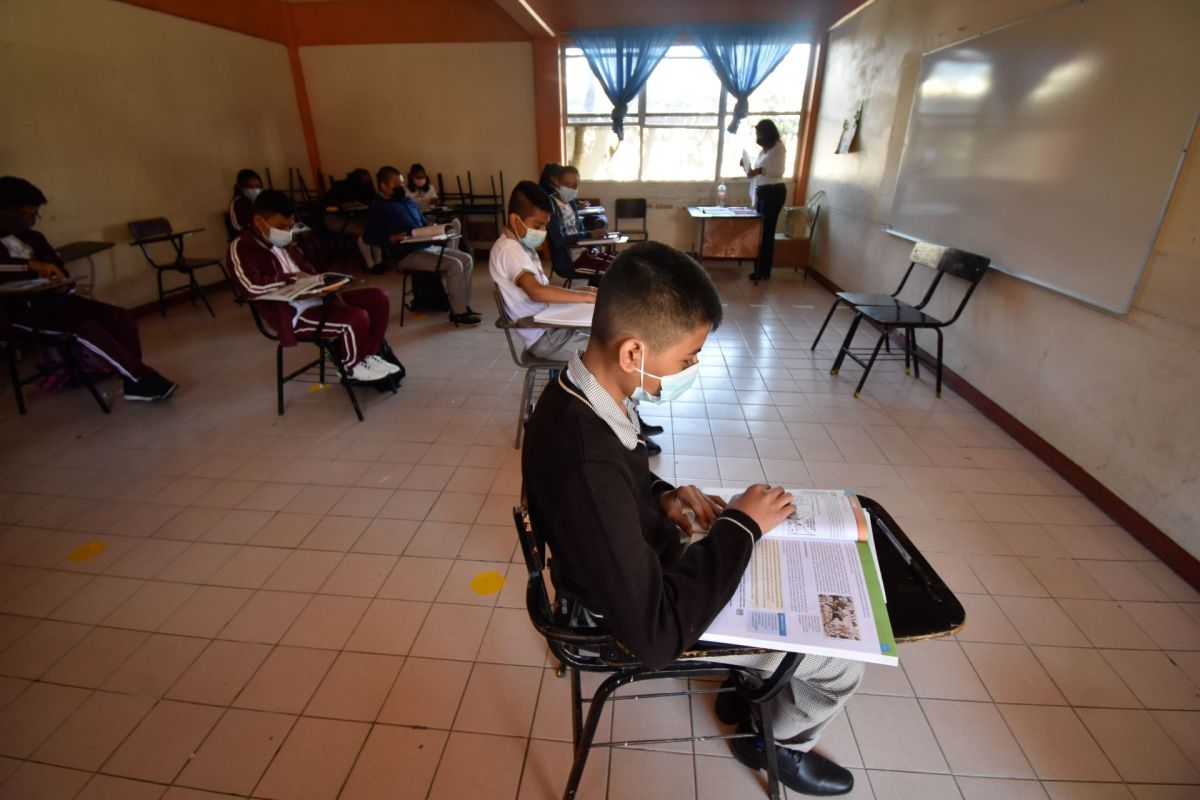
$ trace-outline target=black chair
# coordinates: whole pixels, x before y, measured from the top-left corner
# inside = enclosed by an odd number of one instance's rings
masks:
[[[514,506],[513,516],[527,570],[526,605],[533,626],[544,638],[571,683],[574,758],[563,799],[575,798],[591,747],[622,747],[705,739],[751,738],[750,733],[601,743],[594,742],[595,732],[608,700],[634,701],[684,695],[736,692],[749,702],[760,729],[766,754],[768,796],[775,800],[780,797],[777,762],[770,715],[761,713],[763,705],[773,699],[788,683],[804,655],[797,653],[785,654],[779,667],[765,679],[755,670],[702,660],[706,658],[764,653],[769,651],[731,646],[710,646],[699,643],[666,668],[654,670],[641,664],[605,628],[571,624],[581,609],[563,597],[551,602],[543,574],[549,563],[545,543],[532,526],[526,510]],[[712,679],[733,677],[732,687],[612,697],[615,690],[624,685],[647,680],[670,679]],[[607,677],[589,699],[582,696],[581,676],[582,671],[608,673]],[[589,707],[585,718],[583,708],[585,702]]]
[[[190,293],[193,307],[197,296],[202,300],[211,315],[216,316],[205,293],[195,276],[195,271],[208,266],[217,266],[227,282],[228,274],[219,258],[203,257],[186,257],[184,251],[184,241],[186,237],[205,229],[201,228],[175,232],[167,218],[160,217],[129,222],[128,228],[133,239],[130,246],[138,246],[146,259],[156,272],[160,313],[165,317],[166,313],[165,297],[186,291]],[[147,247],[152,244],[170,242],[176,256],[170,261],[156,261]],[[186,285],[164,291],[163,278],[164,272],[175,272],[185,275],[188,281]]]
[[[514,449],[519,449],[525,425],[532,414],[536,377],[539,370],[551,375],[556,371],[566,368],[565,362],[537,358],[528,354],[525,349],[523,340],[517,342],[512,331],[519,328],[549,328],[554,326],[543,325],[533,322],[531,318],[512,320],[504,307],[502,297],[498,288],[493,287],[493,296],[498,312],[495,325],[504,331],[510,354],[515,365],[524,370],[523,387],[518,413],[517,430],[514,442]]]
[[[15,329],[10,329],[6,332],[0,330],[0,347],[4,348],[10,378],[19,414],[26,415],[27,409],[23,394],[23,387],[42,378],[64,371],[78,383],[85,386],[104,414],[111,414],[111,409],[97,389],[94,382],[79,362],[75,354],[75,349],[79,344],[76,336],[68,333],[54,333],[38,331],[27,331],[34,342],[44,348],[57,351],[61,363],[38,369],[33,375],[21,377],[18,364],[18,346],[16,340],[17,333]]]
[[[853,395],[859,396],[882,346],[895,328],[905,331],[904,356],[906,375],[911,362],[917,378],[919,374],[915,331],[919,329],[933,329],[937,336],[936,367],[936,395],[940,397],[942,382],[943,336],[941,329],[954,323],[960,316],[990,264],[991,259],[961,250],[930,245],[918,246],[938,250],[936,265],[937,273],[920,305],[912,306],[894,298],[886,298],[886,303],[859,306],[831,370],[831,375],[836,375],[847,356],[865,368]],[[968,285],[952,317],[945,322],[921,310],[932,298],[935,290],[946,274],[966,281]],[[859,355],[868,350],[851,348],[851,344],[860,322],[865,318],[871,320],[881,329],[880,336],[870,354],[869,360],[864,362]]]
[[[440,267],[447,247],[455,240],[462,237],[456,234],[447,235],[445,240],[441,242],[437,261],[433,270],[424,270],[405,268],[402,260],[395,263],[395,269],[402,277],[401,307],[399,325],[403,328],[405,320],[405,312],[409,305],[409,296],[412,295],[415,301],[415,287],[410,288],[411,282],[418,273],[431,273],[441,279]],[[458,323],[454,323],[457,328]],[[420,309],[412,309],[416,311]]]
[[[248,305],[257,328],[263,336],[276,343],[276,367],[277,413],[284,416],[284,384],[299,378],[314,368],[318,368],[318,384],[323,385],[326,381],[326,362],[332,364],[360,422],[365,420],[353,386],[358,383],[348,375],[339,357],[340,348],[337,338],[322,335],[323,319],[314,333],[296,337],[298,341],[310,342],[318,348],[318,358],[289,373],[284,374],[283,357],[284,346],[277,333],[270,328],[253,302],[238,299],[237,303]],[[380,355],[389,360],[396,361],[388,342],[384,341]],[[396,394],[396,388],[402,373],[389,382],[392,393]]]
[[[641,198],[635,199],[625,198],[616,200],[615,207],[615,216],[613,224],[622,234],[628,236],[630,241],[648,241],[647,208],[647,201]],[[629,227],[623,224],[622,220],[640,221],[640,227]]]
[[[891,294],[856,292],[837,292],[833,303],[810,348],[814,352],[839,304],[844,303],[852,308],[871,305],[886,306],[896,300],[906,285],[914,269],[918,264],[936,270],[946,248],[931,244],[920,242],[914,245],[910,257],[910,261],[899,285]],[[928,303],[941,278],[942,273],[938,272],[928,287],[924,296],[913,308],[921,309]]]

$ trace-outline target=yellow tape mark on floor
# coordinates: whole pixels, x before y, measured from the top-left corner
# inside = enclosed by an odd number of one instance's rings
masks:
[[[470,581],[470,587],[473,592],[478,595],[488,595],[498,593],[503,587],[505,583],[505,578],[503,574],[493,571],[487,571],[476,574]]]
[[[97,556],[107,548],[106,542],[98,540],[91,540],[78,546],[71,551],[68,556],[69,561],[78,563],[88,561]]]

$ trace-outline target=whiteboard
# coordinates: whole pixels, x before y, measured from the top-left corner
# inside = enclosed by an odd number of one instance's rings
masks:
[[[1196,0],[1087,0],[1066,5],[924,55],[917,83],[888,230],[903,237],[950,245],[990,257],[994,268],[1120,314],[1128,310],[1149,256],[1200,111],[1200,3]]]

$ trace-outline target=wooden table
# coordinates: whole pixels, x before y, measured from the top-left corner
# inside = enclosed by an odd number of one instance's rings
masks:
[[[700,259],[750,261],[757,259],[761,238],[762,216],[753,209],[747,208],[703,206],[688,206],[686,210],[692,219],[699,221],[699,244],[693,252]]]

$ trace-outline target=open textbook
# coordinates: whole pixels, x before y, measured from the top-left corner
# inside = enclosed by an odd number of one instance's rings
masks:
[[[733,597],[700,639],[704,641],[759,647],[837,657],[896,666],[898,658],[872,538],[870,518],[851,491],[793,491],[797,511],[757,543],[750,562]],[[740,490],[720,488],[704,492],[730,501]]]
[[[319,275],[302,275],[295,282],[267,294],[256,296],[255,300],[272,300],[290,302],[317,297],[340,288],[353,280],[352,276],[331,272],[327,272]]]

